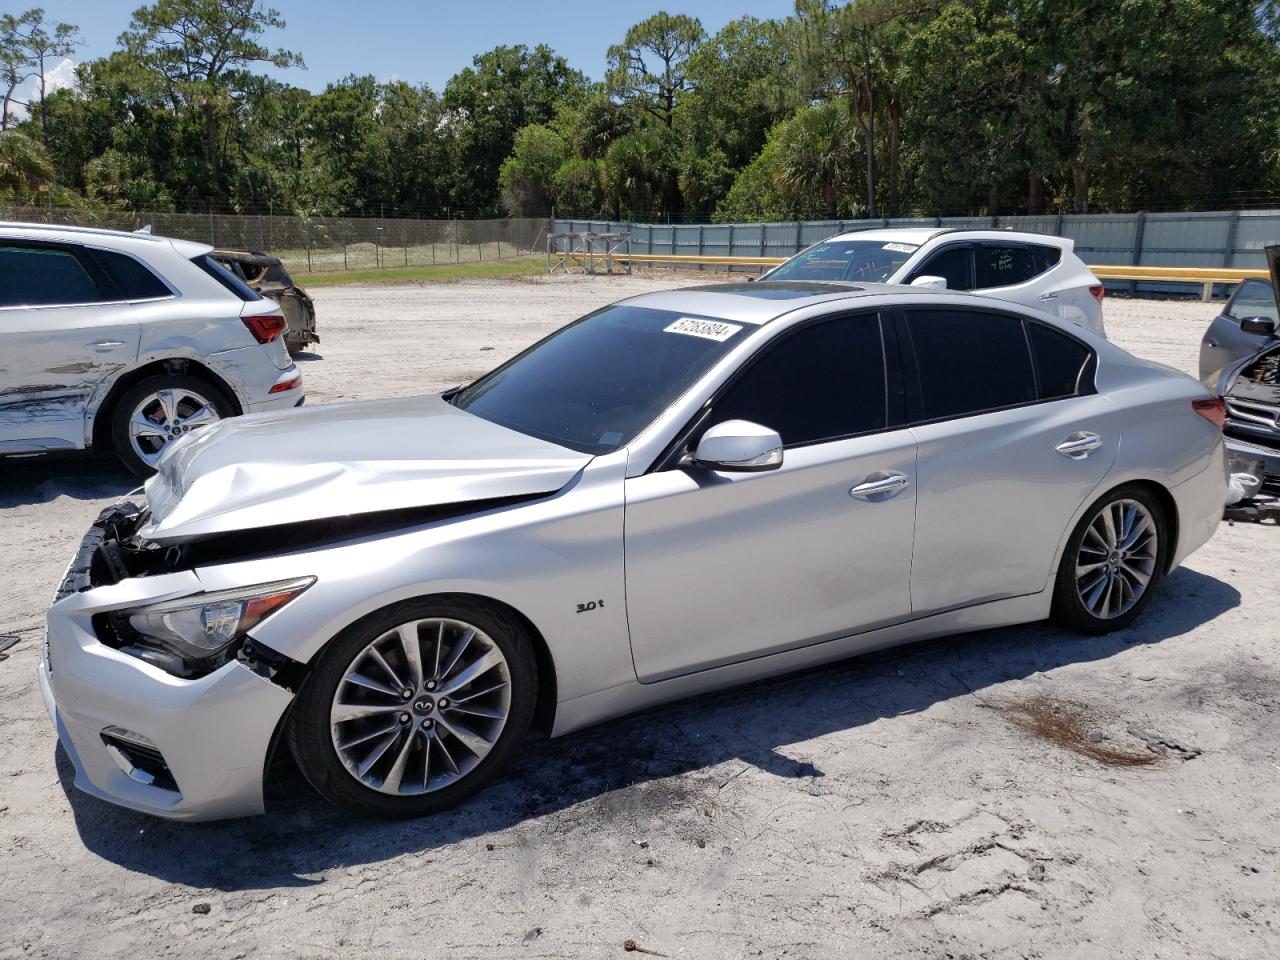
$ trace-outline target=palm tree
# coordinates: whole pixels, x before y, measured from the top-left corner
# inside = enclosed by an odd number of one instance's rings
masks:
[[[54,177],[54,168],[48,153],[41,144],[24,134],[11,130],[0,132],[0,190],[19,200],[50,183]]]

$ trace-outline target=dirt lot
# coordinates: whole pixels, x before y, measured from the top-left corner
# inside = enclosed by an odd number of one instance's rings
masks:
[[[230,823],[180,826],[113,808],[74,793],[34,682],[42,612],[78,537],[99,508],[131,485],[108,461],[82,459],[0,466],[0,631],[22,637],[0,668],[0,958],[23,957],[603,957],[624,955],[624,940],[671,957],[954,957],[1258,958],[1280,956],[1280,600],[1276,594],[1280,530],[1228,525],[1165,584],[1162,595],[1132,629],[1087,640],[1043,624],[948,638],[708,697],[555,741],[530,743],[511,777],[456,812],[409,824],[355,822],[318,802],[285,761],[275,769],[268,817]],[[323,341],[304,365],[310,402],[416,394],[465,380],[565,321],[619,296],[678,283],[670,277],[328,289],[316,293]],[[1191,370],[1211,305],[1111,300],[1105,312],[1112,337],[1135,352]],[[1002,707],[1040,696],[1082,705],[1087,746],[1144,752],[1133,727],[1177,743],[1149,765],[1110,767],[1019,729]]]

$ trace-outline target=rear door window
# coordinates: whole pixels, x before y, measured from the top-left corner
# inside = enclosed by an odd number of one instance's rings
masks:
[[[1033,249],[1027,246],[1013,245],[979,244],[975,251],[976,289],[982,289],[1015,285],[1026,282],[1043,272],[1040,261]]]
[[[919,410],[913,412],[916,419],[928,421],[979,413],[1035,401],[1037,397],[1032,359],[1020,317],[966,310],[922,309],[906,312],[906,325],[915,358],[919,381]]]
[[[110,279],[116,288],[116,298],[131,301],[165,298],[174,296],[170,288],[146,266],[131,256],[106,250],[88,249],[86,251]]]
[[[105,302],[114,299],[72,249],[53,245],[0,244],[0,306],[34,306],[79,305]]]
[[[780,435],[786,447],[841,438],[884,428],[887,424],[886,377],[880,322],[875,314],[866,314],[823,321],[785,335],[777,345],[767,346],[715,404],[707,427],[730,420],[745,420],[768,427]]]
[[[947,289],[965,291],[973,288],[971,261],[971,247],[967,245],[953,245],[929,257],[922,266],[914,271],[912,279],[921,276],[935,276],[944,278],[947,282]]]

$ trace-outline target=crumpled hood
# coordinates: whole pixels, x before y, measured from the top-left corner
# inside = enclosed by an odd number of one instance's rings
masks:
[[[466,413],[435,396],[317,406],[278,413],[261,413],[225,420],[181,439],[160,461],[159,472],[145,484],[151,515],[139,534],[152,542],[175,543],[205,535],[349,515],[556,492],[589,463],[591,456],[525,435]]]

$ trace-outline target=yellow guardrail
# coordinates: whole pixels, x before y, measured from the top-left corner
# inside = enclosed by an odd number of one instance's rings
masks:
[[[1176,267],[1121,265],[1093,265],[1089,267],[1098,279],[1124,281],[1149,281],[1179,283],[1193,283],[1201,285],[1203,299],[1210,299],[1214,284],[1235,284],[1249,278],[1269,279],[1269,272],[1263,269]],[[699,266],[747,266],[770,267],[782,264],[788,257],[736,257],[701,255],[613,253],[613,260],[640,264],[653,263]]]

